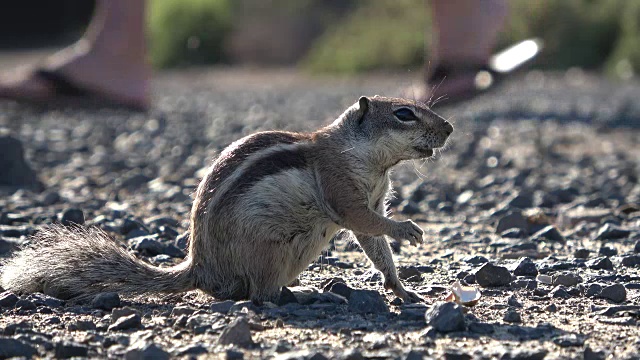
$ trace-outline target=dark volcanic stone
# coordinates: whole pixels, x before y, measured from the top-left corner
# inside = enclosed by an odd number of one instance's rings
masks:
[[[65,341],[55,344],[55,358],[60,358],[85,357],[88,355],[88,348],[84,345],[72,342]]]
[[[513,228],[505,231],[500,234],[502,238],[516,239],[520,239],[525,238],[528,234],[523,231],[522,229],[517,228]]]
[[[118,293],[112,292],[108,292],[106,293],[101,293],[95,296],[91,303],[92,307],[105,310],[109,310],[109,311],[113,309],[121,306],[121,302]]]
[[[537,276],[538,272],[537,268],[535,264],[531,259],[527,257],[522,257],[518,262],[515,267],[513,274],[517,276]]]
[[[611,246],[601,246],[599,250],[599,255],[608,257],[617,255],[618,252],[616,248]]]
[[[504,267],[495,265],[491,263],[487,263],[476,271],[475,275],[477,284],[483,287],[488,287],[503,286],[508,285],[511,281],[511,275],[508,269]]]
[[[578,284],[583,282],[583,281],[582,277],[576,274],[568,272],[564,272],[566,273],[558,274],[553,276],[553,284],[554,286],[561,285],[568,287],[574,286]]]
[[[603,288],[599,294],[599,297],[608,299],[612,301],[617,303],[622,302],[626,299],[626,295],[627,295],[625,287],[621,284],[614,284]]]
[[[548,350],[542,349],[515,349],[503,354],[500,358],[500,360],[543,360],[546,356],[548,354]]]
[[[71,208],[63,211],[61,215],[60,220],[61,224],[65,226],[70,226],[75,224],[78,225],[83,225],[85,222],[85,218],[84,214],[82,210],[77,208]]]
[[[398,268],[398,277],[401,279],[412,282],[418,282],[422,281],[421,274],[421,272],[414,266],[402,266]]]
[[[0,294],[0,308],[11,308],[15,306],[15,305],[19,300],[19,298],[14,294],[10,292],[6,291]]]
[[[353,290],[349,297],[349,303],[348,305],[349,311],[357,313],[371,313],[388,312],[389,310],[384,299],[377,291],[369,290]]]
[[[621,261],[621,264],[626,267],[632,267],[639,266],[640,264],[640,255],[630,255],[628,256],[624,256]]]
[[[587,249],[581,248],[579,249],[577,249],[574,253],[574,257],[578,259],[587,259],[590,255],[591,251]]]
[[[285,305],[289,303],[298,303],[298,301],[294,294],[288,288],[283,286],[277,302],[277,305],[281,306]]]
[[[483,264],[489,262],[489,261],[486,257],[479,255],[475,255],[473,256],[468,256],[463,258],[462,261],[474,265],[478,265]]]
[[[32,302],[28,300],[24,299],[21,299],[16,302],[15,307],[22,310],[36,310],[36,305]]]
[[[503,216],[498,222],[496,229],[496,233],[500,234],[510,229],[516,228],[521,229],[524,233],[528,233],[529,229],[529,225],[526,219],[520,211],[512,211]]]
[[[37,351],[34,347],[19,340],[0,336],[0,359],[4,359],[16,357],[21,357],[30,358],[35,355]]]
[[[10,186],[31,188],[35,190],[42,190],[43,186],[37,178],[36,174],[25,161],[22,143],[17,139],[10,136],[0,136],[0,161],[0,186]]]
[[[157,240],[157,235],[147,235],[133,238],[129,240],[131,248],[147,256],[154,256],[160,254],[164,254],[165,247],[162,243]]]
[[[235,304],[235,302],[231,300],[226,300],[224,301],[218,302],[211,304],[210,310],[215,313],[221,313],[225,314],[228,313]]]
[[[139,314],[135,313],[130,315],[120,317],[112,324],[108,328],[109,331],[114,331],[127,330],[141,327],[141,318]]]
[[[637,241],[634,247],[634,252],[636,253],[640,253],[640,240],[638,241]]]
[[[447,360],[471,360],[472,356],[471,355],[466,353],[462,350],[456,349],[446,349],[444,352],[444,359]]]
[[[599,284],[594,283],[589,285],[585,293],[585,296],[590,297],[596,296],[599,295],[602,290],[602,286]]]
[[[469,331],[477,334],[484,335],[491,334],[495,332],[494,326],[490,324],[486,323],[476,322],[470,322],[468,325],[468,329]]]
[[[532,239],[536,241],[544,241],[544,240],[560,242],[564,243],[566,240],[556,227],[549,225],[540,230],[533,235],[532,234]]]
[[[524,209],[532,207],[534,202],[533,195],[528,193],[523,192],[516,195],[507,201],[509,206],[517,208]]]
[[[607,223],[602,226],[599,230],[596,236],[596,240],[607,240],[625,238],[631,234],[630,230],[624,229],[616,225],[610,224],[612,223]]]
[[[125,357],[126,360],[168,360],[170,357],[169,353],[168,353],[159,347],[155,344],[151,343],[152,344],[147,344],[139,348],[130,349],[126,352]]]
[[[521,323],[522,321],[521,315],[513,308],[508,308],[503,318],[504,322],[515,323]]]
[[[558,285],[553,289],[551,290],[550,294],[552,298],[567,299],[571,297],[571,294],[567,291],[566,287],[562,285]]]
[[[613,264],[609,258],[607,257],[600,257],[602,258],[598,258],[587,261],[586,264],[590,269],[597,270],[612,270],[614,269]]]
[[[564,335],[561,335],[554,338],[552,340],[555,344],[561,347],[566,347],[581,346],[585,343],[585,339],[584,337],[573,334],[568,334]]]
[[[244,318],[240,317],[242,318],[237,318],[226,327],[222,332],[218,340],[219,344],[224,345],[234,345],[242,347],[248,347],[254,344],[251,335],[251,333],[248,321]]]
[[[332,285],[329,291],[339,295],[340,295],[349,300],[350,294],[354,290],[344,283],[340,282],[337,282]]]
[[[425,318],[427,325],[433,327],[436,331],[440,332],[465,331],[465,320],[461,305],[451,302],[437,302],[428,309],[425,314]]]
[[[604,351],[596,351],[592,350],[588,345],[584,350],[583,357],[584,360],[604,360],[606,359],[606,355]]]

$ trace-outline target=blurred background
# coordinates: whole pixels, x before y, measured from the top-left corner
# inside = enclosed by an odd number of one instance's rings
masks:
[[[430,48],[429,39],[425,40],[425,28],[429,34],[431,18],[423,0],[269,0],[150,0],[148,18],[150,54],[153,65],[160,69],[201,65],[224,64],[280,67],[292,65],[314,73],[355,73],[374,70],[394,70],[421,67]],[[511,0],[508,24],[501,36],[499,48],[526,38],[539,37],[545,41],[545,50],[536,62],[537,67],[545,69],[564,69],[575,67],[602,72],[612,77],[624,79],[632,78],[640,68],[640,1],[614,0]],[[92,14],[92,0],[24,0],[19,2],[7,2],[0,13],[0,52],[6,53],[42,47],[55,47],[70,44],[81,35]]]

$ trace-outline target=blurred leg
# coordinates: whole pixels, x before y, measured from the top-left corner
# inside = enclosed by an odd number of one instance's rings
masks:
[[[146,4],[144,0],[97,0],[95,13],[85,34],[79,41],[44,60],[40,66],[64,76],[71,82],[101,95],[108,100],[145,107],[149,105],[149,91],[150,67],[146,58],[145,25],[145,12]],[[8,74],[0,79],[0,98],[3,95],[15,98],[38,99],[46,99],[54,94],[46,81],[34,75],[33,67]]]
[[[434,71],[443,65],[454,69],[486,64],[493,51],[499,32],[502,28],[507,16],[507,0],[432,0],[432,5],[434,25],[433,46],[427,66],[427,79],[429,90],[434,86],[439,85],[437,91],[431,91],[429,95],[434,99],[440,96],[445,96],[453,98],[473,90],[475,86],[475,74],[471,72],[457,76],[450,75],[439,84],[441,79],[434,82],[432,76]]]
[[[507,5],[506,0],[433,0],[433,14],[435,27],[434,48],[431,58],[432,63],[459,63],[468,64],[483,63],[487,61],[491,54],[499,32],[503,27],[507,14]]]

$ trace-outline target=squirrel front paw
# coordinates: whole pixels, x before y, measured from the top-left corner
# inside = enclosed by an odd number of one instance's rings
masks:
[[[423,231],[417,224],[410,220],[400,222],[396,222],[389,235],[393,238],[397,240],[408,240],[411,245],[417,246],[418,243],[423,243]]]

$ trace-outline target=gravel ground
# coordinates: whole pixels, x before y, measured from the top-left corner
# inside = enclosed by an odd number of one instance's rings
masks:
[[[167,297],[124,297],[105,293],[90,304],[67,303],[42,295],[0,294],[0,357],[124,357],[131,359],[181,357],[311,359],[411,359],[430,358],[463,359],[640,359],[640,278],[640,83],[610,83],[601,78],[573,70],[565,74],[532,72],[503,85],[499,90],[462,105],[440,109],[456,126],[451,145],[433,160],[403,164],[394,174],[394,217],[415,219],[426,231],[425,245],[392,244],[404,283],[422,295],[425,303],[406,305],[383,289],[380,275],[372,269],[361,251],[347,238],[336,238],[333,246],[300,276],[301,286],[284,290],[279,303],[256,306],[248,302],[219,302],[196,292]],[[311,130],[327,123],[363,94],[398,95],[411,84],[410,74],[343,79],[314,78],[287,71],[262,72],[230,69],[163,74],[156,82],[156,106],[148,115],[95,108],[77,110],[27,107],[0,101],[0,222],[0,256],[7,256],[43,224],[54,222],[80,222],[101,227],[146,261],[164,267],[181,261],[184,256],[184,237],[192,194],[205,167],[224,146],[244,135],[267,129]],[[454,280],[478,287],[483,295],[473,308],[443,303]],[[20,144],[12,139],[20,139],[32,173],[21,161]]]

